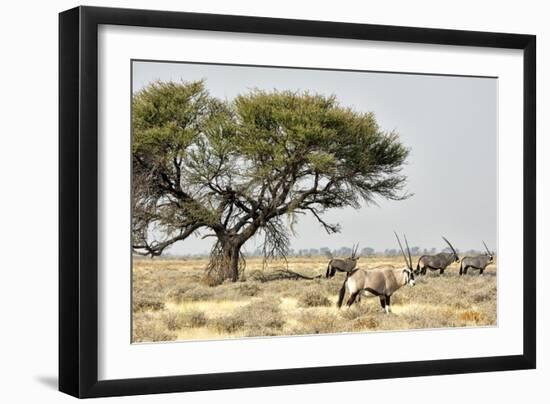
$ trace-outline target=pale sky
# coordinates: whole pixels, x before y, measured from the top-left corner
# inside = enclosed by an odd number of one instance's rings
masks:
[[[324,217],[327,222],[341,224],[341,233],[328,235],[313,217],[306,215],[301,217],[291,244],[294,249],[327,247],[333,249],[358,243],[380,250],[397,247],[393,232],[406,233],[411,246],[440,249],[446,246],[440,235],[446,236],[459,250],[483,249],[482,240],[493,250],[497,252],[497,78],[484,78],[299,69],[133,61],[133,92],[153,81],[188,81],[204,79],[206,87],[212,96],[229,100],[254,88],[265,90],[296,90],[336,96],[341,105],[363,112],[372,111],[381,127],[386,131],[397,130],[403,144],[411,150],[403,171],[408,178],[406,190],[415,195],[404,201],[378,200],[378,206],[364,206],[358,210],[350,208],[328,211]],[[174,245],[169,252],[175,254],[190,254],[208,252],[213,240],[193,236]],[[251,240],[244,247],[251,252],[261,244],[261,240]]]

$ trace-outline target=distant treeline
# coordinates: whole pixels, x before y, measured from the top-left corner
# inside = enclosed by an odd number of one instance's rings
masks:
[[[328,247],[319,247],[321,248],[290,249],[287,257],[317,257],[321,256],[329,258],[334,257],[346,257],[350,256],[352,251],[350,247],[342,247],[335,249],[331,249]],[[376,250],[370,247],[363,247],[360,251],[361,257],[378,256],[401,256],[401,251],[395,248],[380,250]],[[435,254],[439,252],[452,252],[448,247],[439,250],[435,248],[422,248],[414,245],[410,250],[412,255],[417,256],[428,254]],[[175,254],[168,252],[162,255],[168,257],[206,257],[210,254],[208,252],[189,254],[182,253]],[[259,247],[257,250],[245,252],[245,255],[251,257],[263,257],[263,250]],[[456,251],[461,255],[475,255],[482,254],[484,251],[471,249],[463,251]]]

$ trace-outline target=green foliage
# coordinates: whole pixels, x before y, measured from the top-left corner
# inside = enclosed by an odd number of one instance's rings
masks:
[[[398,174],[409,152],[399,141],[397,134],[381,132],[373,113],[358,113],[338,105],[336,98],[287,91],[273,92],[255,91],[249,94],[238,96],[235,102],[236,114],[239,118],[239,129],[236,139],[239,151],[252,163],[249,175],[257,181],[272,181],[277,184],[281,181],[294,179],[324,182],[326,189],[321,186],[314,192],[325,197],[320,204],[326,207],[359,206],[360,198],[370,203],[375,193],[395,200],[403,196],[399,192],[406,179]]]
[[[396,133],[381,131],[372,113],[362,113],[340,106],[336,97],[289,91],[253,91],[225,102],[213,98],[207,93],[203,81],[174,83],[153,83],[134,95],[132,120],[133,132],[134,250],[157,256],[168,246],[202,229],[209,229],[218,239],[218,247],[213,250],[223,258],[212,261],[222,266],[231,261],[236,270],[238,251],[243,243],[259,231],[265,238],[264,252],[266,256],[285,255],[289,243],[288,226],[280,218],[287,215],[294,224],[298,213],[312,213],[328,233],[339,231],[338,224],[328,224],[321,218],[326,209],[350,206],[357,208],[364,203],[372,203],[376,196],[393,199],[406,198],[402,191],[406,179],[400,172],[408,153]],[[164,234],[164,239],[150,240],[153,234]]]

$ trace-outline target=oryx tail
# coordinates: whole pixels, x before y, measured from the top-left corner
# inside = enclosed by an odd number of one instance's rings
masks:
[[[346,283],[348,279],[348,276],[346,276],[346,278],[343,283],[342,286],[339,291],[337,306],[339,308],[341,308],[345,295],[346,291]]]
[[[348,278],[359,270],[360,269],[356,268],[350,272],[346,272],[346,277],[339,291],[338,300],[337,304],[338,308],[341,308],[346,291],[346,284],[348,280]]]

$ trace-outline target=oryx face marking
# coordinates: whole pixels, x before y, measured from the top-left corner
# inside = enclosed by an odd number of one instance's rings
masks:
[[[407,278],[408,279],[404,282],[406,283],[410,286],[412,287],[416,284],[414,276],[414,272],[411,270],[406,269],[405,271],[404,269],[404,273]]]

